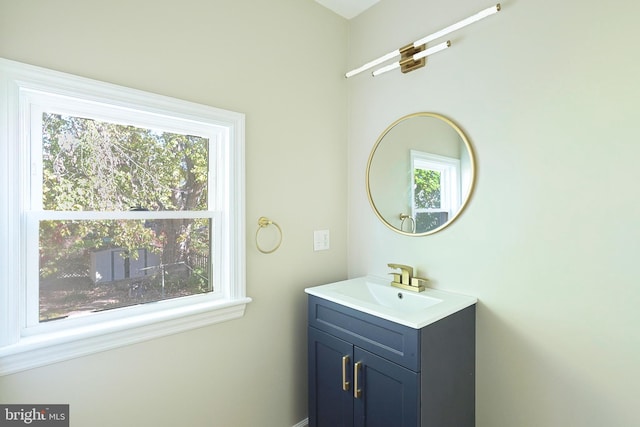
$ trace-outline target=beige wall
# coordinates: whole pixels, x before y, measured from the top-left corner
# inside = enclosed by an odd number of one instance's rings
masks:
[[[384,0],[349,24],[309,0],[132,1],[0,0],[0,56],[7,58],[247,113],[247,246],[248,294],[255,299],[242,319],[0,378],[0,402],[71,403],[73,426],[290,426],[306,417],[305,287],[340,279],[348,275],[385,274],[387,261],[413,264],[439,288],[476,295],[480,300],[478,315],[477,410],[479,427],[631,426],[640,424],[636,403],[640,353],[640,290],[636,265],[640,239],[637,159],[640,155],[636,106],[640,93],[637,17],[640,3],[627,0],[612,6],[594,2],[507,0],[501,13],[451,36],[452,48],[429,59],[427,68],[405,75],[396,72],[374,79],[364,75],[345,81],[339,73],[488,6],[481,0]],[[434,111],[451,117],[467,132],[478,156],[478,179],[473,202],[451,228],[427,238],[410,238],[394,234],[377,221],[366,199],[363,173],[370,148],[386,126],[399,117],[417,111]],[[259,255],[253,243],[257,217],[266,215],[280,223],[286,236],[282,248],[272,255]],[[312,252],[312,231],[330,228],[332,250]]]
[[[506,0],[502,12],[450,36],[453,47],[428,59],[428,67],[406,75],[397,72],[374,78],[364,75],[349,80],[349,276],[387,273],[386,262],[412,263],[439,288],[476,295],[479,299],[477,338],[477,427],[627,427],[640,425],[638,401],[640,378],[640,276],[637,269],[640,252],[639,141],[640,57],[638,53],[640,2],[627,0],[610,5],[594,1]],[[370,148],[387,125],[401,116],[418,111],[434,111],[450,117],[467,132],[478,156],[478,177],[474,199],[453,226],[428,238],[410,238],[397,235],[379,223],[369,207],[364,188],[364,171]],[[491,5],[482,0],[384,0],[349,23],[349,66],[354,67]]]
[[[306,418],[306,324],[305,287],[345,278],[347,269],[346,240],[346,83],[341,74],[345,69],[347,22],[312,1],[284,0],[256,1],[248,0],[118,1],[88,0],[0,0],[0,57],[246,113],[247,294],[254,299],[241,319],[0,378],[0,403],[70,403],[72,426],[169,426],[218,427],[291,426]],[[258,219],[262,214],[279,223],[285,236],[281,249],[270,255],[260,254],[253,243]],[[331,250],[313,252],[313,230],[330,229]]]

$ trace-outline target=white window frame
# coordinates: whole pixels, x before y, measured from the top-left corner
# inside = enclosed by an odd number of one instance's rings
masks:
[[[411,178],[411,202],[413,219],[415,219],[417,214],[421,212],[447,212],[450,219],[460,208],[461,200],[460,181],[461,183],[460,168],[460,161],[455,158],[433,154],[412,149],[410,153],[412,169]],[[433,208],[417,208],[415,202],[415,169],[434,170],[440,172],[441,198],[441,206],[439,209]]]
[[[244,114],[193,103],[18,63],[0,58],[0,375],[7,374],[241,317],[251,299],[245,293],[245,255]],[[215,278],[213,292],[100,312],[86,316],[38,323],[38,224],[41,219],[104,219],[183,218],[189,216],[211,218],[220,239],[212,241],[213,271],[220,272]],[[52,109],[74,115],[82,109],[84,116],[117,123],[126,115],[126,123],[150,128],[155,124],[164,131],[208,137],[216,158],[215,176],[209,176],[210,194],[214,194],[207,211],[186,212],[45,212],[36,196],[41,185],[41,112]]]

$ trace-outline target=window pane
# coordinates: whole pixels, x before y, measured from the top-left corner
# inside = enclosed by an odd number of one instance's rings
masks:
[[[41,221],[39,229],[40,235],[40,321],[54,320],[76,314],[83,314],[167,299],[209,292],[213,290],[210,262],[211,219],[156,219],[152,220],[72,220]]]
[[[416,233],[423,233],[434,229],[439,227],[447,222],[448,218],[448,212],[418,212],[416,215]]]
[[[414,193],[415,207],[418,209],[441,209],[441,171],[422,169],[414,169],[414,176],[415,184]]]
[[[42,134],[43,176],[43,209],[48,210],[73,211],[124,211],[132,209],[140,209],[153,211],[198,210],[207,210],[209,153],[208,139],[195,136],[185,135],[111,123],[78,117],[44,113]]]

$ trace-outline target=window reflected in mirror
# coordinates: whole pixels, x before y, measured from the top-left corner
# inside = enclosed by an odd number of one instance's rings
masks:
[[[411,150],[412,178],[413,195],[412,200],[412,216],[415,222],[415,233],[423,233],[445,225],[448,220],[460,207],[460,163],[459,159],[419,151]]]

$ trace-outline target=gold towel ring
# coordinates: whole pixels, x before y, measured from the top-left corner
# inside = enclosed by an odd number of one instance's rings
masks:
[[[400,228],[401,231],[404,231],[403,228],[405,220],[409,219],[410,221],[411,229],[411,233],[415,233],[415,230],[416,226],[415,219],[411,216],[406,214],[400,213],[399,217],[401,221]]]
[[[277,250],[280,246],[282,242],[282,231],[279,225],[273,221],[265,217],[260,217],[258,221],[258,228],[256,232],[256,247],[261,253],[268,254],[272,253]],[[277,244],[273,249],[269,250],[265,250],[260,247],[258,240],[258,236],[261,229],[265,228],[270,225],[274,225],[277,229],[279,233],[279,240]]]

